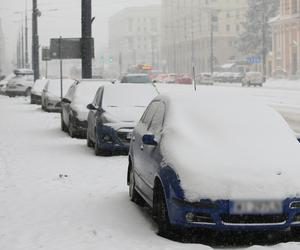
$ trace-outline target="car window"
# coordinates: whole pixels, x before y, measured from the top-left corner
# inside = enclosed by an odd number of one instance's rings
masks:
[[[147,127],[148,128],[157,109],[159,105],[159,102],[152,102],[149,106],[144,114],[142,119],[142,123],[146,125]]]
[[[164,120],[165,112],[165,104],[163,103],[159,103],[159,104],[153,117],[151,123],[150,128],[149,126],[149,131],[150,131],[154,134],[156,134],[160,132],[162,128]]]

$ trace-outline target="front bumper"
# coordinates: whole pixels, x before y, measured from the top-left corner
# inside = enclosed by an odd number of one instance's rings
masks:
[[[133,130],[133,127],[125,127],[116,129],[110,126],[104,125],[98,125],[97,128],[97,135],[96,135],[98,146],[101,150],[106,151],[108,151],[114,154],[122,154],[127,155],[129,151],[131,136],[130,136]]]
[[[41,105],[42,101],[41,97],[42,96],[31,93],[31,104],[36,104]]]
[[[45,106],[47,111],[52,112],[59,112],[57,113],[61,112],[61,103],[60,101],[48,100],[47,101]]]
[[[290,204],[293,202],[300,202],[300,199],[287,199],[283,201],[283,212],[280,214],[269,214],[263,215],[257,214],[239,215],[231,214],[230,211],[231,201],[217,201],[213,203],[209,202],[208,205],[202,203],[194,204],[180,201],[172,198],[171,200],[167,200],[169,215],[171,224],[182,227],[197,229],[209,229],[221,231],[261,231],[278,230],[276,231],[288,230],[292,227],[300,227],[300,208],[291,208]]]
[[[87,131],[88,123],[85,119],[85,121],[82,121],[76,118],[72,118],[72,122],[71,120],[74,129],[77,135],[82,137],[86,137]]]

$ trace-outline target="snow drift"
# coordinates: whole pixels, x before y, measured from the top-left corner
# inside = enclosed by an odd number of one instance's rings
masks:
[[[193,201],[206,198],[214,200],[221,199],[282,199],[290,197],[298,197],[300,193],[300,183],[297,179],[300,175],[300,146],[290,128],[281,116],[271,108],[237,91],[212,89],[200,89],[202,91],[184,94],[180,93],[166,94],[164,97],[168,103],[168,114],[166,118],[161,144],[162,152],[166,160],[178,173],[186,199]]]

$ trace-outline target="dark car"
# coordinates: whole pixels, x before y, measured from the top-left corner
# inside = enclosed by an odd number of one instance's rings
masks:
[[[148,75],[146,74],[128,74],[124,76],[123,76],[120,82],[121,83],[143,84],[148,83],[152,83],[152,81]]]
[[[99,87],[105,84],[111,84],[111,81],[99,80],[82,80],[79,82],[75,82],[69,89],[62,101],[61,129],[66,132],[72,137],[86,138],[87,123],[87,119],[89,111],[87,108],[87,106],[93,99]]]
[[[88,119],[87,144],[90,148],[94,146],[96,155],[127,154],[128,152],[132,131],[135,126],[142,115],[145,109],[150,102],[157,94],[156,89],[151,85],[119,84],[115,85],[107,85],[100,87],[92,103],[88,105],[89,112]]]
[[[218,90],[204,89],[198,92],[187,94],[178,93],[166,94],[155,98],[148,107],[133,132],[130,148],[127,180],[129,187],[130,199],[139,204],[145,202],[151,207],[158,224],[160,234],[167,234],[175,228],[185,228],[241,231],[288,230],[292,228],[294,233],[300,229],[300,199],[299,195],[300,185],[298,180],[300,159],[299,152],[300,146],[283,118],[270,108],[247,97],[237,96],[234,92],[227,95],[224,90],[214,93]]]

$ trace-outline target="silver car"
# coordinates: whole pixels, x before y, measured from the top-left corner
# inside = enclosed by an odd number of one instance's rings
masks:
[[[60,112],[61,110],[61,86],[60,79],[50,79],[45,86],[42,93],[42,99],[41,101],[42,109],[48,112]],[[67,79],[63,79],[63,97],[67,92],[73,83],[74,84],[75,80]]]

